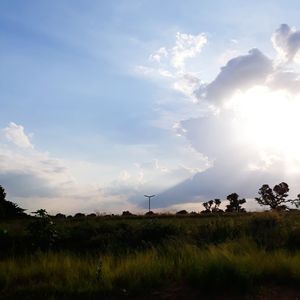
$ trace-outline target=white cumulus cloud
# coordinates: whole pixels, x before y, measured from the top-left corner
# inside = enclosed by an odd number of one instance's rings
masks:
[[[29,136],[26,135],[24,131],[24,127],[13,122],[10,122],[8,126],[7,127],[3,129],[3,131],[7,140],[8,140],[17,146],[21,148],[32,148],[34,147],[30,140]]]
[[[199,100],[207,100],[217,104],[230,97],[237,91],[243,91],[253,86],[257,85],[264,84],[267,78],[273,71],[272,61],[267,57],[258,49],[251,49],[248,54],[239,56],[232,59],[223,67],[222,67],[220,72],[217,76],[211,83],[202,86],[195,92]]]

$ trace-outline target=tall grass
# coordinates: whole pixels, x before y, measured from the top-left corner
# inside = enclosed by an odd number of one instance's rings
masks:
[[[163,290],[181,287],[185,291],[192,290],[206,295],[205,297],[228,293],[241,295],[252,292],[264,285],[290,285],[296,288],[300,283],[300,213],[262,213],[200,216],[173,218],[145,218],[127,219],[119,218],[108,220],[104,218],[58,221],[57,228],[58,237],[55,245],[42,253],[34,243],[27,228],[28,222],[17,220],[1,224],[0,228],[4,229],[0,235],[0,299],[85,299],[114,298],[151,295],[162,296]]]
[[[198,290],[208,295],[230,291],[237,293],[251,290],[255,287],[269,283],[276,284],[300,284],[300,253],[291,254],[283,250],[271,252],[258,248],[255,243],[245,240],[237,242],[229,242],[203,249],[187,244],[169,243],[164,246],[149,249],[144,251],[129,253],[123,256],[106,255],[102,256],[77,256],[73,254],[64,252],[52,253],[39,253],[21,258],[10,258],[0,262],[0,285],[2,297],[13,298],[32,299],[58,297],[80,297],[91,298],[99,296],[145,295],[173,285],[187,285],[192,289]]]

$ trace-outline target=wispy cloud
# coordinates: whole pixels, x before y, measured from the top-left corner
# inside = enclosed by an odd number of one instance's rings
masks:
[[[172,66],[176,69],[181,70],[185,70],[185,64],[187,59],[193,58],[200,54],[203,47],[207,42],[207,36],[203,33],[196,35],[189,34],[177,32],[176,37],[176,45],[170,50],[171,56],[170,62]]]

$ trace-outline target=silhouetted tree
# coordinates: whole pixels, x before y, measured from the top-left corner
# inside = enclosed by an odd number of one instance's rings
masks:
[[[177,212],[176,211],[176,215],[186,215],[189,213],[185,210],[181,210]]]
[[[93,218],[97,217],[96,213],[91,213],[86,216],[89,218]]]
[[[212,200],[207,201],[209,202],[204,202],[203,205],[205,209],[206,210],[202,212],[204,213],[209,213],[222,212],[222,211],[219,207],[221,203],[221,200],[219,199],[216,199]]]
[[[293,203],[298,209],[300,206],[300,194],[298,194],[296,199],[292,200],[291,201],[292,205]]]
[[[26,210],[21,208],[16,204],[7,200],[6,199],[6,193],[4,188],[0,185],[0,219],[14,218],[27,216],[26,215],[24,212]]]
[[[123,211],[122,214],[122,216],[132,216],[133,214],[129,211]]]
[[[205,209],[205,211],[203,212],[210,213],[212,210],[212,206],[214,202],[213,200],[209,200],[208,202],[204,202],[203,205]]]
[[[152,216],[156,214],[152,211],[149,211],[144,214],[147,216]]]
[[[225,207],[227,207],[225,211],[228,212],[245,212],[245,209],[240,206],[245,203],[246,203],[246,200],[244,199],[239,199],[239,195],[237,193],[233,193],[227,196],[227,200],[229,200],[229,204]]]
[[[60,219],[65,219],[66,217],[66,215],[61,213],[59,213],[55,215],[55,218]]]
[[[34,212],[32,212],[36,217],[43,218],[50,217],[45,209],[40,209]]]
[[[212,211],[213,213],[218,212],[223,212],[223,210],[218,207],[221,205],[221,200],[219,199],[214,199],[214,207],[212,207]]]
[[[77,213],[73,216],[76,218],[81,218],[85,217],[85,214],[81,213]]]
[[[272,190],[272,188],[270,188],[268,184],[265,184],[259,189],[258,194],[261,196],[254,199],[262,206],[268,206],[272,209],[285,209],[288,207],[283,203],[288,203],[293,201],[287,199],[289,190],[289,187],[287,183],[283,182],[279,183],[281,184],[275,185]]]
[[[190,212],[190,215],[198,215],[198,213],[194,211]]]

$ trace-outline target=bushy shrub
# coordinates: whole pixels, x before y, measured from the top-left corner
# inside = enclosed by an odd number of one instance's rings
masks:
[[[85,214],[81,213],[76,213],[74,216],[74,218],[84,218],[85,216]]]
[[[54,245],[57,239],[57,233],[56,229],[55,224],[51,219],[50,217],[44,209],[41,209],[35,212],[34,211],[35,216],[35,220],[30,223],[29,224],[27,228],[29,232],[30,237],[32,241],[33,246],[38,248],[42,250],[46,250]]]
[[[149,211],[145,213],[145,216],[153,216],[156,214],[152,211]]]
[[[73,225],[65,229],[63,233],[62,234],[61,246],[64,248],[73,249],[77,251],[81,251],[84,249],[88,250],[87,251],[91,250],[91,246],[90,242],[92,238],[93,237],[97,235],[97,232],[94,226],[90,223],[84,220],[80,221],[82,222],[77,222]]]
[[[89,218],[94,218],[98,216],[94,213],[91,213],[86,216]]]
[[[181,210],[177,212],[176,211],[176,215],[186,215],[189,213],[185,210]]]
[[[66,219],[66,215],[61,213],[59,213],[55,215],[55,218],[58,219]]]
[[[193,233],[193,237],[198,245],[217,244],[230,240],[235,239],[241,236],[243,232],[242,228],[236,224],[234,222],[232,219],[224,219],[220,220],[216,219],[217,220],[208,220],[204,223],[197,226]]]
[[[2,252],[4,249],[5,251],[8,245],[8,231],[6,229],[2,228],[0,228],[0,243]]]
[[[288,237],[288,226],[281,215],[277,213],[273,212],[266,212],[266,213],[254,215],[249,221],[248,225],[249,227],[249,234],[252,238],[257,244],[259,246],[269,250],[282,247],[287,243]]]
[[[133,214],[129,211],[123,211],[122,214],[122,216],[133,216]]]
[[[173,224],[166,224],[155,222],[150,222],[152,223],[147,223],[142,226],[140,230],[139,239],[145,243],[146,244],[156,245],[161,243],[166,240],[178,235],[178,227]]]
[[[298,227],[294,227],[289,230],[288,240],[287,243],[287,247],[292,250],[299,250],[300,248],[300,228]]]

